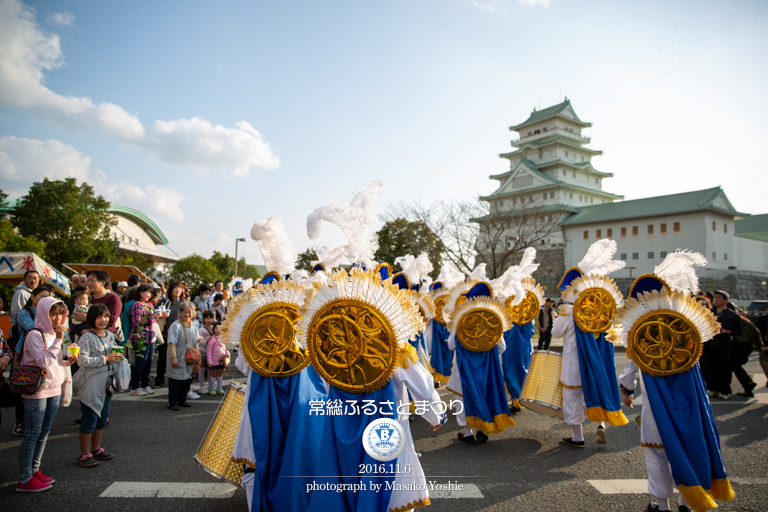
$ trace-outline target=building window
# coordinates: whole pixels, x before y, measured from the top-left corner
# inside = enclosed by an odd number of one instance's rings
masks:
[[[551,214],[550,214],[547,216],[548,222],[552,222],[553,218]]]
[[[674,222],[673,227],[674,232],[679,232],[681,231],[680,227],[680,223],[678,222]]]
[[[620,256],[620,260],[626,260],[627,258],[627,253],[621,253]]]
[[[529,136],[532,136],[532,132],[530,130],[527,135],[527,136],[531,137]]]
[[[626,227],[622,227],[621,230],[621,236],[624,237],[627,235],[627,231]]]
[[[573,199],[573,193],[569,193],[569,199]]]
[[[581,159],[581,161],[584,162],[585,160],[584,161],[584,157],[582,154]]]
[[[554,191],[552,191],[549,193],[549,197],[551,198],[554,198],[555,194]]]
[[[639,259],[639,253],[635,252],[633,253],[632,254],[632,259],[635,260]]]
[[[582,201],[583,199],[583,197],[580,193],[579,197],[579,201]]]
[[[567,176],[567,171],[564,169],[562,170],[563,176]]]
[[[665,233],[667,232],[666,223],[662,223],[661,225],[660,223],[660,233]]]
[[[540,150],[538,154],[539,161],[540,160],[544,159],[543,158],[543,151]]]
[[[589,238],[588,230],[585,230],[583,233],[583,237],[585,240]]]
[[[568,157],[569,157],[569,152],[567,151],[565,151],[565,156]]]
[[[647,231],[649,235],[652,235],[654,232],[654,226],[651,224],[649,224],[647,228]]]
[[[543,127],[542,130],[543,132],[547,132],[548,130],[548,128],[547,127]]]
[[[633,235],[638,235],[639,231],[639,230],[638,226],[633,226],[632,231]]]
[[[724,253],[724,260],[726,261],[728,260],[728,256],[727,253]]]
[[[599,239],[600,239],[602,234],[602,230],[601,229],[597,229],[599,230],[596,230],[596,238]]]
[[[654,253],[655,252],[651,251],[647,253],[648,259],[654,259]]]
[[[660,258],[666,258],[667,254],[667,251],[660,251]]]
[[[725,223],[724,222],[723,227],[724,228],[723,232],[725,233],[729,232],[727,230],[727,224]]]
[[[577,172],[573,171],[572,176],[575,180],[577,176],[576,177],[576,173]]]
[[[712,221],[712,231],[716,231],[716,222],[714,221]]]
[[[612,238],[613,234],[612,236],[612,228],[608,228],[607,231],[607,238]]]
[[[593,199],[595,198],[590,197],[589,200],[590,204],[593,204]]]
[[[124,242],[125,240],[125,235],[121,235],[121,241]]]
[[[713,260],[716,259],[716,253],[717,252],[713,251],[712,256]]]
[[[545,192],[544,194],[543,192],[543,199],[546,200],[548,196],[549,195]]]
[[[598,184],[599,184],[599,179],[597,178],[595,178],[595,183]]]

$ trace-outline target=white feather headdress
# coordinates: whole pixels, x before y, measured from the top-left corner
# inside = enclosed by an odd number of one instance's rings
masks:
[[[707,265],[707,261],[705,257],[699,253],[679,249],[672,253],[668,254],[661,264],[655,267],[654,274],[668,284],[671,288],[682,291],[687,294],[699,292],[698,278],[696,272],[696,267],[703,267]]]
[[[439,282],[443,285],[441,290],[437,292],[447,291],[454,287],[457,283],[464,281],[465,275],[461,272],[447,265],[443,265],[439,274],[435,282]]]
[[[495,295],[501,298],[514,297],[511,303],[514,306],[518,304],[525,298],[526,290],[522,285],[523,281],[529,278],[538,268],[539,264],[533,262],[536,256],[536,249],[532,247],[525,248],[520,264],[509,267],[502,276],[490,282]]]
[[[422,252],[418,257],[408,254],[395,258],[394,263],[400,265],[403,272],[411,285],[420,284],[423,277],[430,273],[434,268],[426,252]]]
[[[278,217],[272,216],[266,221],[259,221],[254,224],[251,230],[251,238],[259,242],[261,252],[268,272],[273,271],[281,275],[291,274],[295,268],[296,255],[289,237],[282,223]]]
[[[319,238],[322,220],[325,220],[339,226],[349,242],[349,249],[348,258],[354,262],[362,262],[370,269],[373,265],[373,256],[378,247],[377,235],[373,230],[378,221],[376,215],[368,209],[378,202],[379,191],[382,185],[381,181],[371,181],[365,189],[353,195],[349,202],[335,203],[317,208],[307,217],[307,233],[309,238],[313,240]]]
[[[344,245],[332,249],[328,246],[319,246],[315,247],[315,251],[319,260],[310,262],[313,267],[318,264],[322,264],[326,272],[330,272],[332,269],[341,265],[348,265],[352,263],[347,256],[349,249],[349,245]]]
[[[617,244],[614,240],[606,239],[602,239],[593,243],[584,257],[578,264],[578,267],[586,277],[593,274],[604,276],[625,267],[626,262],[612,259],[617,250]]]

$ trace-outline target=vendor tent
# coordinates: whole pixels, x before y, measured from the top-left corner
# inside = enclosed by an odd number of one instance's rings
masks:
[[[14,253],[16,252],[0,252],[0,282],[15,285],[21,282],[25,273],[30,270],[35,270],[39,275],[41,280],[53,286],[56,291],[66,296],[70,296],[70,284],[69,279],[48,264],[34,253],[28,252]]]
[[[65,263],[64,267],[70,270],[76,274],[85,274],[90,270],[103,270],[108,273],[112,281],[127,281],[131,275],[139,275],[139,283],[150,283],[154,282],[141,271],[137,267],[125,265],[92,264],[86,263]]]

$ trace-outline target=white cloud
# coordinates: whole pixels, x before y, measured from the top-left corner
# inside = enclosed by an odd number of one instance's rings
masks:
[[[197,118],[166,121],[156,121],[147,128],[141,122],[137,116],[129,113],[119,105],[103,102],[97,105],[89,97],[61,96],[45,86],[45,72],[66,65],[58,34],[44,34],[36,24],[34,11],[17,0],[0,0],[0,105],[29,112],[39,118],[70,130],[94,129],[121,142],[129,144],[157,160],[175,165],[192,166],[212,173],[232,168],[234,175],[248,175],[252,168],[276,169],[280,162],[269,145],[252,125],[244,121],[237,122],[232,129]],[[59,13],[62,21],[74,21],[74,17],[67,18],[66,13]]]
[[[84,155],[74,147],[59,140],[49,140],[45,141],[8,136],[0,138],[0,177],[13,181],[21,185],[28,186],[45,178],[59,180],[69,177],[74,177],[80,182],[85,181],[92,185],[97,193],[102,195],[112,203],[131,207],[151,215],[156,214],[167,218],[174,222],[181,222],[185,219],[182,204],[187,198],[171,188],[162,188],[155,185],[139,186],[133,183],[112,181],[101,171],[90,172],[91,158]]]
[[[72,13],[66,12],[58,12],[47,16],[46,21],[50,23],[61,26],[67,26],[74,27],[75,17]]]

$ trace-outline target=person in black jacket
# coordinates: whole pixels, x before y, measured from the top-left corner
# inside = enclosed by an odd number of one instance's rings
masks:
[[[538,319],[538,324],[540,333],[537,350],[549,350],[552,335],[553,315],[553,308],[552,310],[553,303],[552,299],[548,298],[545,301],[545,305],[540,308]]]
[[[754,397],[753,391],[757,385],[743,367],[748,361],[749,357],[753,350],[760,350],[761,346],[760,337],[760,333],[754,324],[744,315],[740,315],[742,323],[742,331],[740,335],[733,335],[734,341],[732,352],[732,369],[734,374],[737,378],[745,391],[736,394],[749,398]],[[732,302],[728,304],[729,308],[738,314]]]
[[[766,314],[758,318],[755,324],[759,331],[762,344],[762,349],[759,356],[759,362],[767,379],[768,379],[768,306],[767,308]],[[768,382],[766,382],[766,387],[768,387]]]
[[[728,399],[731,394],[733,336],[741,334],[742,330],[742,324],[740,316],[727,308],[729,297],[727,292],[719,290],[714,293],[714,306],[712,310],[721,326],[720,333],[710,340],[703,344],[703,350],[700,362],[702,372],[710,397]]]

